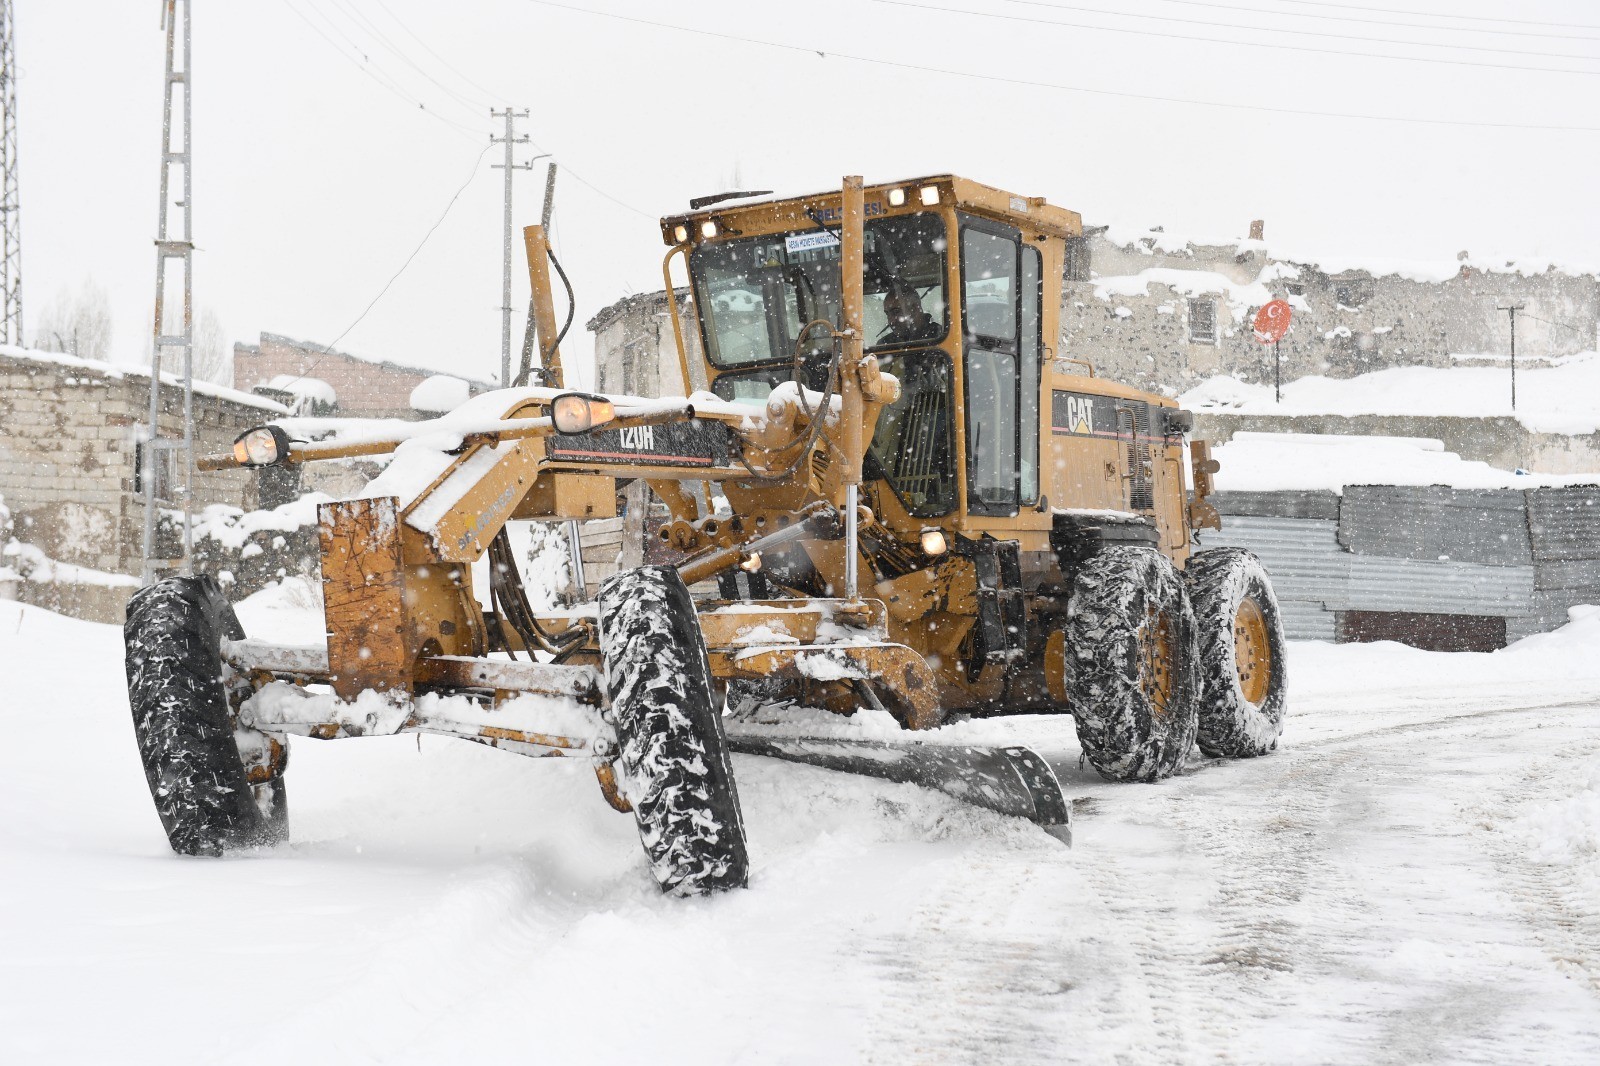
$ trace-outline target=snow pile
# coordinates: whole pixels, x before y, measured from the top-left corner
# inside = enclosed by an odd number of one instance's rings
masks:
[[[325,493],[312,491],[286,504],[267,510],[246,511],[231,505],[219,504],[206,506],[194,519],[193,534],[196,540],[209,539],[228,549],[239,550],[256,534],[262,532],[290,533],[318,523],[318,506],[333,499]]]
[[[1180,396],[1183,407],[1199,412],[1282,415],[1395,415],[1514,418],[1531,431],[1558,434],[1588,434],[1600,431],[1600,353],[1588,352],[1550,360],[1551,366],[1520,367],[1517,376],[1517,409],[1512,411],[1508,367],[1454,366],[1449,368],[1405,367],[1382,370],[1342,380],[1310,375],[1284,384],[1280,403],[1269,384],[1250,384],[1230,376],[1212,377]]]
[[[1463,460],[1457,453],[1446,451],[1441,441],[1428,438],[1249,432],[1238,432],[1227,443],[1214,447],[1213,456],[1221,465],[1214,482],[1218,491],[1330,490],[1340,494],[1345,485],[1442,485],[1466,489],[1512,488],[1525,489],[1600,482],[1600,472],[1570,475],[1529,474],[1502,470],[1480,461]]]
[[[1600,882],[1600,757],[1587,761],[1583,775],[1584,783],[1576,794],[1538,806],[1512,825],[1509,831],[1523,841],[1532,859],[1538,862],[1584,867],[1591,876]]]
[[[36,547],[13,538],[6,541],[0,548],[0,580],[23,580],[41,584],[92,585],[137,588],[140,584],[140,579],[130,576],[62,562],[53,559]]]
[[[409,403],[412,409],[424,413],[444,413],[455,409],[471,399],[471,386],[464,380],[450,375],[434,375],[425,379],[414,388],[409,397]]]
[[[289,393],[295,397],[294,412],[298,415],[312,414],[318,411],[331,411],[337,404],[336,392],[330,383],[318,378],[290,375],[276,375],[264,386],[271,390]]]

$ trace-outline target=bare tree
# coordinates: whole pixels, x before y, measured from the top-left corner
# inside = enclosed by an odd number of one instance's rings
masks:
[[[109,297],[105,290],[87,277],[74,292],[64,289],[46,307],[38,323],[35,335],[35,345],[43,349],[71,354],[90,359],[104,360],[108,353],[112,330],[112,321]]]
[[[202,309],[195,324],[193,362],[193,374],[196,379],[223,385],[231,385],[233,374],[231,345],[225,328],[216,312],[208,307]]]

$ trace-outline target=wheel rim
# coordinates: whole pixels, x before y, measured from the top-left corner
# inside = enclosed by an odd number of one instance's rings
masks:
[[[1153,718],[1164,718],[1169,710],[1173,688],[1174,625],[1170,614],[1153,608],[1147,609],[1146,620],[1139,633],[1139,650],[1141,670],[1140,686],[1149,703]]]
[[[1265,614],[1254,597],[1246,596],[1240,603],[1234,617],[1234,635],[1235,669],[1240,690],[1247,702],[1257,706],[1266,698],[1272,674],[1272,653]]]

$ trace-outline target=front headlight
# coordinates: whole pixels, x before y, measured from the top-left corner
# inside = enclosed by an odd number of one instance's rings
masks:
[[[552,422],[557,432],[566,435],[579,434],[609,422],[615,417],[614,406],[610,400],[601,397],[575,393],[565,393],[553,398],[551,409]]]
[[[233,446],[234,459],[242,466],[257,467],[277,464],[286,459],[290,451],[290,443],[286,433],[279,426],[269,425],[248,430],[237,438]]]

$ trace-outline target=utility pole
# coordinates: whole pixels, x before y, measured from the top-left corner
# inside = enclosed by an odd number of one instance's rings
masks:
[[[1524,309],[1525,305],[1512,305],[1504,307],[1498,307],[1498,310],[1506,311],[1509,315],[1510,333],[1510,367],[1511,389],[1511,407],[1514,412],[1516,408],[1516,317],[1517,312]]]
[[[22,292],[20,258],[20,221],[17,149],[13,0],[0,0],[0,107],[3,111],[0,133],[0,227],[3,231],[3,256],[0,260],[0,302],[3,306],[3,320],[0,324],[0,343],[23,345]]]
[[[530,293],[528,314],[521,354],[521,361],[516,384],[522,384],[523,369],[532,369],[532,355],[536,329],[536,312],[534,303]],[[553,211],[553,199],[558,168],[557,162],[550,162],[547,167],[547,179],[541,217],[541,225],[548,237]],[[542,373],[544,360],[541,354],[539,369]]]
[[[503,118],[505,122],[505,133],[503,137],[490,136],[491,143],[503,143],[505,147],[504,163],[492,165],[505,171],[504,193],[503,245],[502,338],[500,386],[508,387],[511,377],[510,351],[512,239],[513,171],[518,170],[532,170],[533,160],[518,164],[514,162],[514,145],[529,143],[529,136],[515,134],[515,120],[531,115],[528,109],[517,111],[508,106],[504,111],[491,110],[491,118]]]
[[[193,382],[191,117],[191,63],[190,0],[163,0],[163,27],[166,33],[164,100],[155,295],[147,436],[141,457],[143,498],[142,579],[147,586],[156,578],[155,539],[159,506],[175,492],[181,497],[183,517],[181,574],[192,573],[192,529],[194,457]],[[167,353],[180,357],[183,431],[181,438],[163,438],[160,431],[162,365]],[[169,268],[176,265],[182,270],[183,298],[176,331],[167,327],[166,289]],[[171,470],[175,464],[162,462],[162,455],[177,452],[182,458],[183,486],[158,485],[158,469]],[[181,137],[175,149],[173,134],[175,88],[181,86]],[[173,200],[173,168],[181,168],[181,199]]]

